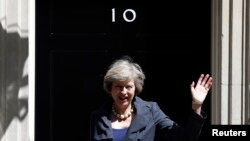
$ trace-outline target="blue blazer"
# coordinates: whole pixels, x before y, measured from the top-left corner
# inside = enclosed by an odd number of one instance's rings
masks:
[[[134,100],[134,105],[136,109],[136,115],[132,121],[130,126],[127,131],[124,141],[154,141],[156,133],[161,135],[165,140],[170,141],[193,141],[198,140],[199,135],[206,117],[206,113],[202,112],[203,116],[204,114],[203,118],[195,113],[193,110],[190,114],[186,128],[180,126],[172,120],[166,115],[165,115],[156,102],[145,101],[140,98],[136,96]],[[113,139],[111,121],[110,117],[112,102],[103,106],[98,110],[93,112],[91,115],[90,128],[90,137],[91,141],[112,141]]]

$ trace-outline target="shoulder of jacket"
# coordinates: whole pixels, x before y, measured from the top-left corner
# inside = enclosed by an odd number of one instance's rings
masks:
[[[138,97],[136,97],[136,101],[137,101],[139,105],[149,107],[147,108],[152,108],[158,105],[157,102],[153,101],[151,101],[143,100],[142,98]]]
[[[109,112],[110,108],[111,107],[109,103],[104,103],[104,104],[99,107],[99,108],[94,110],[94,111],[91,112],[91,116],[98,116],[105,115]]]

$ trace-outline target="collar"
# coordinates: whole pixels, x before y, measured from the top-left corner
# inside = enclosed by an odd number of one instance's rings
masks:
[[[134,103],[136,114],[133,120],[132,121],[130,126],[127,132],[127,135],[130,135],[139,131],[141,131],[146,128],[146,126],[149,122],[148,114],[151,114],[150,110],[150,106],[149,103],[143,100],[137,96],[135,96],[133,103],[134,101]],[[112,131],[111,120],[109,117],[111,110],[112,103],[110,104],[108,104],[101,109],[100,112],[100,120],[97,121],[97,128],[100,129],[100,130],[96,131],[99,133],[95,135],[95,138],[99,140],[106,139],[111,139],[113,138]],[[99,131],[100,131],[102,132],[100,133]]]

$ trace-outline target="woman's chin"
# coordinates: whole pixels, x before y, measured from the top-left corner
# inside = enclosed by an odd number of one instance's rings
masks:
[[[125,101],[121,101],[119,102],[121,106],[125,106],[129,105],[129,103],[126,99]]]

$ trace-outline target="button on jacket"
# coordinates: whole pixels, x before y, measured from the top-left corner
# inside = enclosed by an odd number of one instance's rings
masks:
[[[203,118],[197,114],[192,110],[188,118],[188,122],[186,127],[184,128],[180,126],[169,118],[159,107],[157,103],[153,102],[145,101],[140,98],[136,96],[133,102],[136,109],[136,114],[125,136],[124,141],[154,141],[156,133],[160,135],[167,141],[193,141],[198,140],[199,135],[206,117],[206,113],[202,112]],[[111,121],[110,117],[112,102],[103,106],[98,110],[92,113],[91,117],[90,132],[90,137],[91,141],[112,141],[113,139]]]

